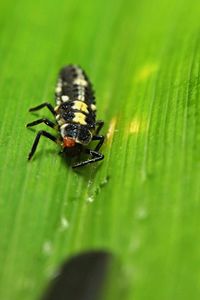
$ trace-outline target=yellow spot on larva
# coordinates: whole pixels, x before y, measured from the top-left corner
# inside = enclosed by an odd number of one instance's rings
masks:
[[[78,123],[82,125],[86,125],[87,124],[85,120],[86,116],[82,113],[77,112],[77,113],[74,114],[73,122]]]
[[[112,142],[114,133],[116,130],[115,131],[117,120],[117,118],[115,117],[113,117],[110,123],[109,128],[107,134],[107,141],[110,145]]]
[[[84,94],[81,94],[77,96],[77,100],[84,101],[85,99],[85,98]]]
[[[96,111],[96,106],[93,104],[91,104],[91,109],[94,111]]]
[[[135,80],[137,81],[141,81],[145,80],[151,76],[152,74],[158,70],[158,64],[154,63],[149,63],[145,65],[138,71],[138,73],[136,75]]]
[[[88,84],[89,83],[85,80],[81,78],[76,78],[73,83],[81,86],[87,86]]]
[[[87,108],[87,104],[81,101],[74,101],[74,106],[73,104],[72,108],[75,109],[82,111],[86,113],[90,113],[89,112]]]
[[[54,109],[54,110],[56,113],[59,107],[59,105],[57,105]]]

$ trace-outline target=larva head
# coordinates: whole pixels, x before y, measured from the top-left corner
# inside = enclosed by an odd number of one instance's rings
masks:
[[[90,142],[92,138],[92,134],[89,129],[85,126],[84,126],[77,124],[67,124],[62,128],[61,129],[61,135],[63,139],[63,148],[72,148],[76,146],[77,144],[86,145]]]

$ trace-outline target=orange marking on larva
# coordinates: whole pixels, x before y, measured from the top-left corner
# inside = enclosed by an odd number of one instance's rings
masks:
[[[63,144],[64,148],[71,148],[75,146],[75,144],[76,144],[74,139],[69,137],[64,137],[63,140]]]

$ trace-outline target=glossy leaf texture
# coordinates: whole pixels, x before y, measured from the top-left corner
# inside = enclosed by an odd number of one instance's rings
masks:
[[[199,26],[200,4],[194,0],[154,0],[150,1],[122,0],[95,1],[87,0],[81,2],[76,0],[8,1],[2,0],[0,6],[0,195],[0,299],[33,300],[39,297],[58,266],[69,257],[83,251],[102,250],[110,251],[121,263],[123,271],[120,282],[110,292],[110,299],[114,299],[121,287],[126,289],[126,300],[145,300],[200,299],[200,274],[199,270],[200,256],[199,240],[200,234],[200,93],[200,51]],[[107,137],[102,149],[106,159],[101,163],[92,165],[76,171],[58,155],[59,148],[46,140],[42,140],[34,159],[27,163],[27,156],[37,130],[46,129],[45,125],[40,125],[33,131],[25,128],[25,124],[34,120],[39,116],[52,117],[46,109],[36,115],[30,114],[27,109],[45,101],[54,102],[54,90],[59,68],[70,63],[79,64],[87,71],[96,91],[98,118],[105,121],[103,132]]]

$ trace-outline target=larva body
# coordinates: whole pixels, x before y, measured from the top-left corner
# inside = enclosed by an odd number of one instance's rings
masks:
[[[96,121],[96,109],[94,91],[93,93],[92,85],[84,71],[80,67],[73,65],[69,65],[60,70],[55,90],[56,106],[54,109],[50,103],[44,103],[29,110],[31,111],[35,111],[47,106],[54,115],[56,120],[56,125],[47,119],[40,119],[31,123],[27,124],[27,128],[41,123],[43,123],[58,130],[59,134],[59,139],[44,131],[39,132],[36,138],[29,156],[29,160],[32,157],[35,151],[41,135],[42,135],[60,144],[64,152],[70,155],[76,155],[83,151],[91,156],[91,158],[85,161],[76,164],[72,167],[78,167],[103,159],[103,155],[98,152],[104,140],[104,136],[99,136],[98,134],[103,125],[103,121]],[[85,148],[92,140],[98,140],[99,142],[94,150]]]

